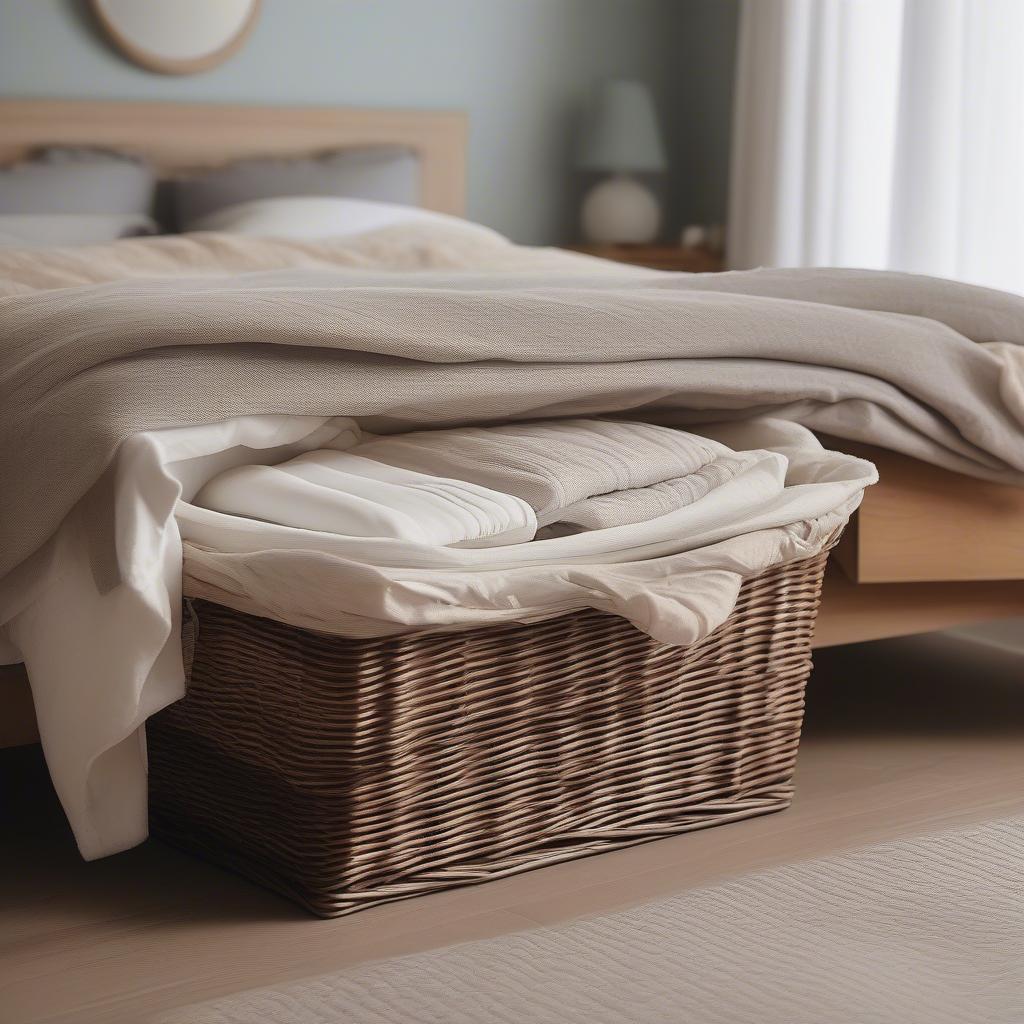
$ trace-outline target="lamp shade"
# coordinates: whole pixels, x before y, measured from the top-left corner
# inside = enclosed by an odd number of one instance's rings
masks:
[[[583,136],[579,162],[580,167],[587,170],[618,172],[658,172],[666,168],[665,153],[650,90],[643,82],[628,80],[612,80],[604,83],[598,89]]]

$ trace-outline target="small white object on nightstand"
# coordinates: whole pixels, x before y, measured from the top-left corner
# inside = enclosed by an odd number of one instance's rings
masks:
[[[599,90],[585,137],[579,163],[582,169],[611,172],[612,176],[596,184],[585,197],[582,212],[582,226],[586,240],[597,243],[648,243],[657,236],[661,220],[660,206],[652,191],[633,174],[661,172],[667,165],[652,99],[647,85],[636,81],[614,80],[605,83]]]

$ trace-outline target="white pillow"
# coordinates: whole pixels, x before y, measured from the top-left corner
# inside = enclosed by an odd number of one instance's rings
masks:
[[[36,248],[56,246],[72,246],[107,243],[125,237],[153,234],[159,230],[153,220],[141,214],[8,214],[0,215],[0,248]]]
[[[189,226],[191,231],[210,231],[253,236],[300,239],[318,239],[356,235],[400,224],[427,223],[468,225],[463,219],[408,206],[369,200],[350,199],[341,197],[295,196],[252,200],[220,209],[195,221]]]

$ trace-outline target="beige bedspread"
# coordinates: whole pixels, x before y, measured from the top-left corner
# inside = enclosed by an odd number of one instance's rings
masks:
[[[204,235],[128,241],[89,249],[0,253],[0,579],[42,545],[73,506],[90,495],[97,571],[114,567],[108,532],[110,481],[103,478],[119,445],[129,436],[153,428],[214,422],[240,414],[277,413],[355,416],[372,429],[630,411],[633,418],[681,423],[773,413],[834,434],[882,445],[964,472],[1020,485],[1024,478],[1024,299],[974,287],[902,275],[830,270],[763,271],[697,276],[628,270],[558,252],[526,250],[469,225],[399,227],[345,242],[303,243]]]

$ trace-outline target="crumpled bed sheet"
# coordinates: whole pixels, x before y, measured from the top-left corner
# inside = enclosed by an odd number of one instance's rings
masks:
[[[508,622],[530,622],[590,606],[621,615],[658,640],[683,646],[695,643],[728,617],[743,579],[768,567],[815,554],[840,530],[876,474],[871,463],[824,449],[808,430],[786,421],[764,419],[706,427],[707,437],[643,424],[597,423],[605,448],[586,452],[586,428],[577,420],[566,431],[580,442],[576,450],[556,451],[558,425],[545,423],[431,432],[367,439],[351,421],[332,420],[340,434],[327,445],[269,468],[247,464],[221,473],[178,506],[176,518],[185,542],[186,592],[305,628],[354,637],[380,636],[413,629],[452,629]],[[497,497],[517,497],[534,514],[540,538],[528,544],[521,525],[506,545],[437,545],[406,537],[374,537],[323,529],[324,498],[309,504],[307,491],[286,467],[322,467],[336,456],[358,453],[387,463],[417,462],[435,473],[474,476]],[[603,519],[611,508],[623,514],[621,523],[581,531],[557,529],[565,519]],[[637,458],[629,466],[619,461],[634,444]],[[689,501],[666,501],[688,485]],[[551,453],[542,464],[540,446],[545,438]],[[245,427],[272,428],[266,419]],[[264,489],[268,475],[278,486]]]

